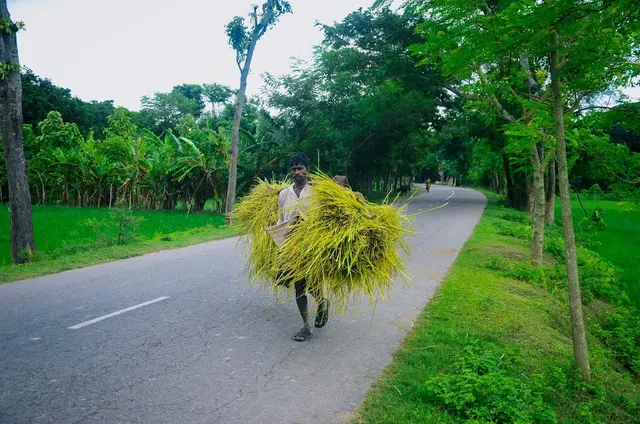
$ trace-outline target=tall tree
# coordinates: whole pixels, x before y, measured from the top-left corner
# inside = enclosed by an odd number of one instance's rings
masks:
[[[202,86],[197,84],[182,84],[173,88],[173,91],[178,92],[184,95],[187,99],[191,100],[192,104],[192,115],[197,118],[201,115],[205,108],[205,104],[203,99],[204,91]]]
[[[218,111],[217,108],[221,105],[225,104],[230,99],[234,92],[230,87],[216,83],[210,84],[203,84],[203,93],[204,97],[208,100],[212,107],[214,116],[217,116]]]
[[[25,262],[36,249],[33,228],[30,192],[25,158],[24,154],[21,77],[16,33],[24,26],[21,22],[15,23],[11,20],[6,0],[0,0],[0,133],[3,140],[4,154],[8,177],[11,227],[11,249],[12,261],[16,263]]]
[[[424,162],[428,156],[428,145],[439,132],[447,117],[439,109],[455,107],[441,86],[442,77],[429,66],[415,67],[421,58],[413,57],[408,50],[409,46],[421,40],[413,31],[421,19],[395,12],[388,7],[378,10],[357,10],[336,24],[322,27],[325,35],[323,42],[317,47],[313,65],[310,69],[300,69],[283,78],[267,78],[270,88],[269,105],[279,110],[288,135],[293,139],[293,148],[304,151],[314,158],[324,172],[347,174],[353,187],[367,195],[384,194],[393,189],[406,184],[425,167]]]
[[[65,121],[72,122],[76,124],[83,135],[87,136],[91,130],[97,134],[101,134],[107,126],[107,117],[113,113],[115,108],[111,100],[99,102],[95,101],[86,102],[72,95],[71,90],[54,85],[50,80],[37,76],[29,69],[23,67],[21,76],[23,93],[22,100],[23,115],[24,123],[36,126],[40,121],[44,120],[49,112],[56,111],[60,113]]]
[[[229,43],[236,53],[236,62],[241,75],[240,80],[240,86],[237,96],[235,113],[232,132],[231,157],[229,172],[229,181],[226,199],[226,213],[232,212],[234,206],[236,193],[238,154],[238,141],[247,85],[247,79],[250,71],[251,63],[257,43],[270,27],[272,27],[283,14],[291,13],[292,9],[288,1],[280,0],[267,0],[262,6],[261,12],[258,11],[258,6],[254,5],[249,17],[250,21],[248,25],[242,17],[237,16],[227,25],[226,30]]]
[[[175,128],[178,123],[186,116],[190,115],[196,118],[200,117],[205,107],[203,99],[203,90],[202,86],[194,84],[182,84],[184,85],[174,86],[171,92],[165,93],[156,92],[153,97],[143,96],[141,100],[142,105],[142,109],[139,113],[136,124],[147,127],[159,134],[171,128]]]
[[[491,108],[502,121],[503,128],[517,143],[511,147],[512,153],[528,158],[529,180],[533,217],[531,251],[531,260],[534,265],[542,264],[544,242],[545,198],[544,175],[555,151],[552,147],[553,139],[546,136],[545,127],[550,123],[541,113],[542,105],[549,95],[541,96],[539,77],[541,68],[547,62],[530,56],[524,48],[513,43],[503,21],[508,1],[426,0],[415,0],[412,4],[419,5],[424,13],[433,17],[418,26],[426,41],[412,47],[415,52],[425,57],[425,61],[441,68],[450,78],[445,84],[450,91],[483,108]],[[544,140],[548,144],[545,152]]]
[[[421,48],[422,53],[435,55],[428,60],[442,60],[442,66],[492,103],[497,112],[509,121],[514,113],[514,106],[522,109],[521,122],[528,123],[526,118],[545,110],[554,118],[559,188],[562,203],[569,299],[575,363],[585,380],[590,380],[591,374],[582,314],[582,306],[570,198],[566,142],[567,134],[565,120],[571,120],[571,114],[580,110],[588,99],[596,98],[599,93],[628,84],[640,71],[637,61],[637,52],[640,45],[640,11],[635,0],[547,0],[539,2],[527,0],[484,1],[454,0],[416,0],[433,19],[423,26],[426,42]],[[521,95],[522,89],[506,81],[489,79],[493,73],[503,74],[504,70],[518,69],[509,62],[503,62],[506,52],[509,59],[527,57],[538,62],[537,72],[546,84],[540,95]],[[529,79],[530,70],[520,62],[522,72],[520,78]],[[540,157],[532,152],[532,159]]]
[[[569,184],[565,123],[567,112],[572,113],[581,107],[581,100],[610,88],[624,86],[640,73],[636,51],[640,48],[640,13],[636,2],[627,0],[595,0],[588,2],[573,0],[548,0],[537,8],[542,27],[536,29],[541,33],[550,34],[546,41],[530,43],[542,51],[549,51],[552,100],[558,151],[558,178],[562,209],[562,220],[564,231],[573,342],[576,362],[585,380],[592,379],[582,316],[581,299]]]

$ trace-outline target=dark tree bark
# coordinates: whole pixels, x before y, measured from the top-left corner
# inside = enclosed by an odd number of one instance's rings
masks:
[[[556,177],[556,163],[553,159],[549,164],[548,168],[546,189],[545,214],[545,222],[548,224],[553,224],[555,220],[555,205]]]
[[[8,22],[4,27],[0,26],[0,64],[15,67],[8,72],[4,78],[0,77],[0,134],[2,138],[4,147],[4,157],[7,170],[10,208],[11,240],[11,254],[13,263],[19,263],[27,261],[36,248],[33,229],[30,193],[23,144],[23,132],[22,99],[21,76],[19,69],[19,59],[16,33],[19,28],[11,21],[6,0],[0,0],[0,21]]]
[[[503,167],[505,172],[506,188],[507,197],[510,205],[514,207],[518,207],[516,188],[512,177],[509,160],[507,154],[503,152],[502,155],[503,163]]]

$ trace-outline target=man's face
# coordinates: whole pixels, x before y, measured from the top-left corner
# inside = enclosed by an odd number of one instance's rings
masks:
[[[303,165],[294,165],[292,166],[291,167],[291,173],[293,178],[295,182],[301,183],[302,182],[306,182],[308,175],[308,169]]]

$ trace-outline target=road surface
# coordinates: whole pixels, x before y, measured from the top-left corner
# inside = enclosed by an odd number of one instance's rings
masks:
[[[332,315],[326,328],[316,330],[310,342],[294,342],[292,337],[302,325],[294,302],[277,304],[271,296],[250,287],[242,271],[243,259],[233,238],[0,286],[0,423],[279,423],[338,423],[350,421],[369,387],[392,358],[392,354],[437,287],[481,215],[486,201],[483,195],[472,190],[433,186],[431,193],[416,196],[408,207],[409,214],[437,208],[417,216],[414,224],[418,232],[411,240],[412,258],[407,262],[414,279],[409,289],[398,284],[392,298],[378,303],[375,313],[365,302],[344,315]]]

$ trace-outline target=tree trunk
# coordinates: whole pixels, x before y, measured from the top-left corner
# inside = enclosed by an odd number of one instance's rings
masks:
[[[502,155],[503,163],[503,167],[505,172],[506,188],[507,197],[509,201],[509,204],[513,207],[519,207],[517,197],[516,187],[512,178],[510,167],[510,163],[507,154],[503,152]]]
[[[26,262],[36,249],[34,235],[32,217],[31,200],[23,142],[23,125],[21,75],[19,69],[9,71],[4,79],[0,78],[0,134],[3,140],[5,163],[7,170],[9,194],[11,238],[11,254],[13,263]],[[8,22],[8,28],[0,29],[0,63],[19,67],[19,59],[16,33],[18,29],[16,25],[11,22],[6,0],[0,0],[0,21]]]
[[[534,201],[533,182],[533,178],[531,175],[527,175],[526,180],[526,198],[525,209],[528,214],[533,215],[534,207]]]
[[[559,62],[558,55],[558,32],[554,30],[552,34],[551,69],[552,92],[553,98],[553,108],[557,145],[558,179],[562,210],[562,218],[565,240],[566,261],[568,276],[568,292],[572,329],[573,347],[576,364],[586,382],[591,380],[591,372],[583,316],[577,261],[574,229],[572,216],[565,137],[564,114],[562,99],[562,90],[558,66]]]
[[[556,160],[551,160],[548,167],[546,190],[545,211],[545,222],[548,224],[553,224],[555,220],[555,202],[556,180]]]
[[[540,158],[538,150],[535,146],[531,146],[530,152],[533,171],[533,183],[530,191],[533,195],[532,239],[531,244],[531,261],[534,266],[542,265],[543,260],[545,212],[545,199],[544,176],[544,165],[540,162]]]
[[[231,154],[231,158],[229,170],[229,181],[226,199],[225,210],[229,224],[232,223],[231,213],[235,205],[235,201],[237,181],[238,145],[239,133],[242,115],[245,103],[245,96],[247,84],[247,79],[250,69],[252,60],[257,42],[266,31],[271,20],[274,14],[274,0],[268,0],[266,4],[266,11],[259,24],[254,28],[245,59],[241,70],[240,87],[236,102],[236,107],[232,133]]]
[[[229,172],[229,179],[225,211],[228,214],[232,211],[235,201],[237,178],[238,148],[238,141],[242,115],[244,107],[248,73],[249,73],[249,64],[252,57],[248,56],[241,74],[240,88],[236,102],[236,108],[234,118],[232,134],[231,153],[231,158]],[[231,223],[231,218],[230,215],[228,217],[229,223]]]

